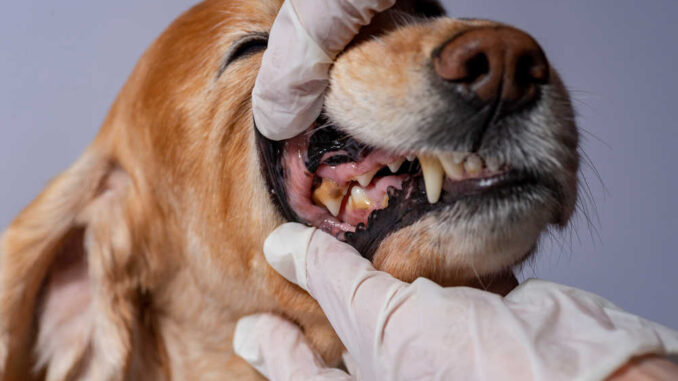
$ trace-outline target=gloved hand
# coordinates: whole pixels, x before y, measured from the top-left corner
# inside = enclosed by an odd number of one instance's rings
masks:
[[[599,380],[607,377],[635,357],[649,354],[664,355],[678,353],[678,332],[625,312],[599,296],[569,287],[539,280],[528,280],[505,297],[466,287],[444,288],[422,277],[410,285],[376,270],[350,246],[321,231],[289,222],[275,230],[265,242],[264,251],[268,262],[282,275],[306,290],[317,300],[354,361],[358,379],[371,380],[479,380]],[[275,380],[322,379],[327,371],[322,363],[310,350],[298,328],[282,319],[268,315],[243,318],[237,325],[234,349],[261,372]],[[345,379],[333,370],[335,379]]]
[[[396,0],[285,0],[271,29],[267,50],[264,54],[261,67],[252,94],[252,106],[256,126],[263,135],[272,140],[284,140],[295,136],[309,128],[321,112],[323,101],[322,96],[329,82],[329,69],[335,58],[355,36],[363,25],[367,25],[375,14],[392,6]]]

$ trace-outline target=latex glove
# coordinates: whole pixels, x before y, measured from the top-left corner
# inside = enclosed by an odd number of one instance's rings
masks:
[[[270,32],[268,47],[263,56],[262,64],[252,94],[252,106],[256,126],[263,135],[272,140],[284,140],[295,136],[309,128],[321,112],[323,101],[322,97],[329,82],[329,69],[335,58],[357,34],[362,26],[369,24],[375,13],[380,12],[392,6],[396,0],[286,0],[283,4]]]
[[[264,252],[269,263],[287,279],[306,289],[319,303],[356,364],[360,380],[399,380],[404,379],[459,380],[599,380],[607,377],[635,357],[648,354],[665,355],[678,353],[678,332],[625,312],[599,296],[573,288],[540,280],[529,280],[504,297],[471,288],[443,288],[422,277],[411,284],[404,283],[385,273],[377,271],[351,247],[323,232],[298,224],[290,223],[281,226],[265,240]],[[291,360],[286,346],[278,346],[276,341],[263,340],[255,331],[239,327],[241,341],[251,339],[262,343],[261,348],[269,346],[268,353],[259,353],[262,366],[275,359]],[[287,372],[274,379],[297,379]]]
[[[337,369],[328,368],[321,359],[312,350],[307,343],[301,330],[294,324],[284,319],[271,314],[260,314],[247,317],[238,321],[234,336],[234,348],[237,354],[245,359],[266,378],[274,380],[352,380],[349,375]]]

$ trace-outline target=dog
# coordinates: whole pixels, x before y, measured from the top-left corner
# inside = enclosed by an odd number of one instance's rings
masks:
[[[445,286],[465,285],[495,289],[514,280],[509,269],[532,255],[542,232],[567,225],[577,201],[578,134],[567,90],[534,38],[510,26],[490,21],[447,18],[436,0],[402,0],[367,26],[333,64],[323,113],[306,133],[284,142],[271,142],[258,133],[252,116],[250,97],[270,28],[282,3],[278,0],[205,0],[178,18],[145,52],[119,94],[94,141],[71,167],[54,179],[3,233],[0,249],[0,373],[4,380],[137,379],[261,379],[260,375],[233,353],[231,345],[235,321],[257,311],[281,314],[301,326],[308,341],[329,365],[339,364],[343,347],[314,299],[269,268],[262,254],[263,239],[284,221],[299,221],[327,231],[354,247],[377,267],[407,282],[423,275]]]

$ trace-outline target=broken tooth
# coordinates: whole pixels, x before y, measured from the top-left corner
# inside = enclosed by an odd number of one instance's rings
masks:
[[[347,187],[343,187],[329,179],[323,179],[321,185],[315,189],[312,195],[312,200],[318,205],[323,205],[335,217],[337,217],[340,211],[343,199],[347,192]]]
[[[444,170],[437,156],[419,155],[418,157],[420,162],[424,178],[428,202],[434,204],[438,202],[441,194],[444,177]]]
[[[367,187],[371,182],[374,177],[379,170],[380,169],[376,169],[376,170],[371,171],[357,177],[356,179],[361,186],[363,187]]]
[[[406,159],[404,158],[401,159],[396,161],[395,161],[387,165],[392,173],[396,173],[400,168]]]
[[[452,179],[458,180],[464,178],[464,167],[462,163],[456,161],[454,155],[456,153],[444,153],[439,155],[439,158],[444,170],[446,175]]]
[[[464,168],[468,174],[473,175],[480,174],[483,168],[483,164],[482,160],[479,156],[475,154],[470,154],[466,159],[464,163]]]
[[[365,210],[366,209],[370,209],[372,205],[372,202],[367,195],[364,189],[358,186],[353,186],[351,189],[351,193],[348,200],[348,206],[352,209],[356,210],[357,209]]]

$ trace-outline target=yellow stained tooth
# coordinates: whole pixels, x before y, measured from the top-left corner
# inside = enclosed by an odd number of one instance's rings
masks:
[[[444,170],[446,175],[450,178],[455,180],[464,179],[464,166],[459,162],[458,164],[456,161],[453,153],[444,153],[439,155],[439,158]]]
[[[328,211],[335,217],[339,215],[343,199],[347,192],[347,187],[342,187],[335,182],[329,179],[323,179],[321,185],[313,191],[312,198],[315,204],[325,206]]]
[[[471,175],[475,175],[480,174],[483,168],[483,164],[482,160],[478,155],[473,154],[468,156],[464,164],[464,167],[467,173]]]
[[[382,209],[388,207],[389,201],[389,197],[387,193],[382,200],[381,207]]]
[[[434,204],[438,202],[441,194],[444,177],[444,170],[437,156],[419,155],[418,157],[422,168],[427,196],[429,203]]]
[[[403,158],[402,159],[395,161],[387,165],[392,173],[396,173],[400,168],[405,161],[407,159]]]
[[[364,189],[354,185],[351,189],[351,194],[348,200],[348,206],[352,209],[356,210],[357,209],[363,210],[368,209],[372,206],[372,202],[367,195]]]
[[[361,186],[363,187],[367,187],[371,182],[374,177],[379,170],[380,169],[376,169],[376,170],[371,171],[357,177],[356,179]]]

